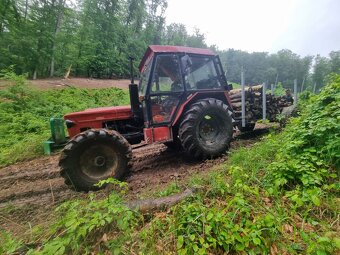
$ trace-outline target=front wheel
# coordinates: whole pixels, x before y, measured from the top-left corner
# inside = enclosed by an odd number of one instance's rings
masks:
[[[233,132],[232,113],[227,105],[220,100],[213,98],[200,100],[192,105],[185,114],[183,120],[180,125],[179,136],[183,148],[191,155],[196,158],[205,158],[218,156],[224,153],[229,147],[232,137]]]
[[[98,189],[99,188],[93,185],[102,180],[112,177],[120,180],[128,172],[129,161],[132,157],[131,146],[118,132],[104,129],[91,129],[77,135],[65,146],[60,158],[59,165],[61,168],[61,174],[65,179],[65,183],[73,187],[77,190],[85,191]]]

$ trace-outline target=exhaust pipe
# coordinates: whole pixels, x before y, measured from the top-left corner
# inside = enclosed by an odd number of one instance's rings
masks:
[[[133,61],[134,59],[133,57],[129,57],[130,62],[130,66],[131,82],[129,85],[129,89],[130,101],[131,108],[134,118],[141,118],[142,114],[141,113],[141,106],[139,100],[138,85],[134,83]]]

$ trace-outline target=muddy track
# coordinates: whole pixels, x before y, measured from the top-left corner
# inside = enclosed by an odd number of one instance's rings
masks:
[[[60,177],[58,164],[59,154],[51,156],[38,158],[34,160],[13,165],[0,169],[0,216],[12,217],[17,222],[25,222],[26,213],[29,211],[33,215],[33,220],[29,218],[34,223],[34,217],[39,214],[34,211],[46,212],[62,202],[71,198],[80,198],[86,196],[86,194],[72,190],[64,184],[64,179]],[[219,158],[202,162],[191,159],[182,152],[172,151],[162,144],[155,144],[143,146],[134,146],[133,151],[133,166],[131,172],[126,178],[129,187],[128,198],[139,198],[140,194],[144,194],[155,189],[159,189],[175,179],[182,179],[195,173],[207,171],[213,166],[218,164],[226,160],[227,155],[223,156]],[[259,139],[262,134],[268,131],[268,129],[260,126],[253,133],[246,135],[237,135],[231,146],[234,149],[238,147],[250,146]],[[0,227],[6,225],[7,228],[8,223],[0,218]],[[10,213],[14,208],[15,213]]]

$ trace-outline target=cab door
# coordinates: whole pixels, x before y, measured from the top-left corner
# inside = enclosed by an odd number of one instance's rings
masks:
[[[184,85],[180,68],[179,59],[177,55],[173,54],[161,54],[156,57],[155,62],[151,83],[149,89],[149,103],[150,123],[154,126],[163,126],[170,123],[173,119],[178,107],[182,97],[184,93]]]

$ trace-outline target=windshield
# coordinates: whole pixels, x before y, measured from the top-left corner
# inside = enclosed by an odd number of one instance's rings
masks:
[[[152,60],[148,62],[148,63],[141,74],[141,76],[139,86],[139,94],[140,96],[144,96],[146,92],[150,74],[152,64]]]

